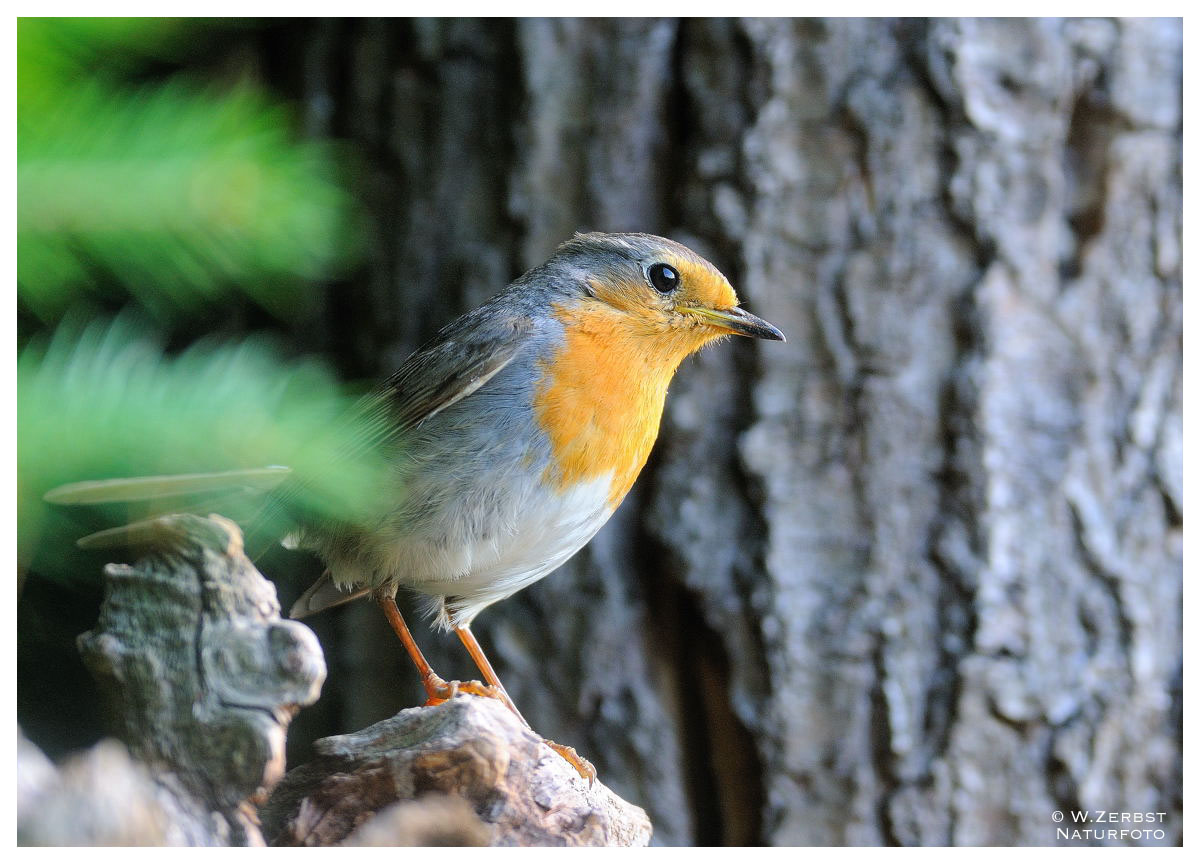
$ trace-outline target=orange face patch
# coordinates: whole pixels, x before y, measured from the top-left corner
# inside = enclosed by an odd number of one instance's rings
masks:
[[[596,297],[613,306],[631,312],[640,312],[649,321],[664,322],[673,307],[700,306],[716,309],[726,309],[738,305],[737,295],[723,275],[705,262],[687,258],[665,250],[655,260],[673,267],[680,275],[680,288],[671,295],[661,295],[643,280],[625,281],[591,280],[590,285]]]
[[[648,267],[661,263],[675,269],[679,277],[678,289],[661,293],[633,268],[620,276],[596,277],[588,283],[594,296],[555,307],[553,314],[565,327],[565,343],[542,367],[543,378],[534,398],[534,414],[552,444],[552,461],[546,477],[562,492],[578,484],[611,474],[609,502],[614,509],[631,487],[649,455],[657,435],[668,385],[681,360],[707,343],[724,335],[724,331],[685,311],[689,308],[726,309],[737,305],[738,298],[726,278],[704,260],[663,247],[643,264]]]
[[[706,263],[700,263],[670,253],[664,257],[664,262],[676,268],[681,276],[681,285],[676,303],[681,304],[694,304],[716,309],[726,309],[738,305],[738,297],[729,283],[721,273]]]

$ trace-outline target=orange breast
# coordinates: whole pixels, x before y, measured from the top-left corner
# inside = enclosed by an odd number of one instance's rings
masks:
[[[555,354],[542,364],[543,377],[535,393],[534,408],[536,419],[551,441],[552,459],[545,478],[561,490],[612,473],[609,503],[614,509],[630,489],[648,457],[658,432],[667,386],[686,350],[682,350],[671,340],[661,340],[652,328],[631,326],[630,315],[597,303],[586,306],[556,309],[555,315],[565,326],[565,342]]]

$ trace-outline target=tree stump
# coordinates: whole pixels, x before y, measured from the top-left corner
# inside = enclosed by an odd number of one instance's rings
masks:
[[[123,744],[110,738],[57,766],[19,732],[17,755],[18,796],[17,833],[19,846],[128,846],[211,845],[212,828],[201,824],[188,812],[184,812],[176,805],[177,797],[172,788],[155,782],[146,767],[132,760]]]
[[[169,837],[176,842],[201,845],[259,845],[263,843],[254,808],[284,773],[286,729],[299,706],[316,702],[325,676],[324,658],[314,634],[302,624],[282,619],[274,588],[243,555],[241,530],[223,517],[167,516],[155,523],[154,549],[135,566],[112,564],[106,568],[106,595],[97,626],[77,640],[85,662],[102,686],[114,731],[172,801],[176,827]]]

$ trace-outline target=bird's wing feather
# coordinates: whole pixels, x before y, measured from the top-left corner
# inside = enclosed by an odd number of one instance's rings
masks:
[[[512,316],[496,322],[494,313],[488,327],[473,319],[482,317],[476,312],[441,330],[436,338],[413,354],[377,391],[364,399],[360,406],[361,416],[368,420],[368,434],[361,446],[377,446],[406,431],[413,429],[480,389],[517,357],[533,327],[529,318]]]
[[[520,316],[485,315],[486,306],[447,326],[432,340],[409,357],[400,368],[372,393],[362,399],[353,414],[358,436],[347,457],[371,448],[383,447],[483,387],[519,355],[534,324],[529,318]],[[302,489],[303,478],[293,478],[272,497],[268,508],[282,507]]]

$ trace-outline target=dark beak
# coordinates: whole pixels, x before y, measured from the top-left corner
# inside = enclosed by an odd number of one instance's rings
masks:
[[[692,307],[679,310],[699,317],[707,324],[729,332],[754,338],[786,342],[786,338],[780,330],[768,322],[738,307],[719,310],[703,307]]]

